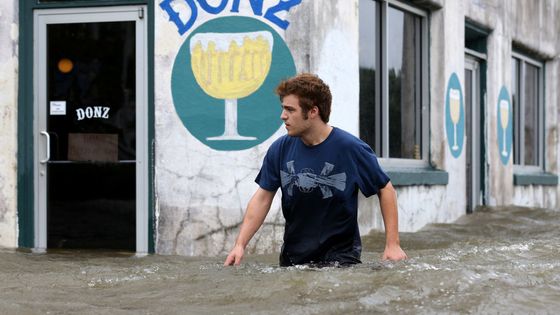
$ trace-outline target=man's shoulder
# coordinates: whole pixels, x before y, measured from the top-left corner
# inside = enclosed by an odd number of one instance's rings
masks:
[[[292,145],[294,142],[296,138],[290,136],[286,134],[282,136],[281,136],[273,142],[270,146],[268,150],[278,150],[288,145]]]
[[[345,148],[367,146],[367,144],[359,138],[349,132],[339,128],[335,127],[334,130],[336,135],[337,141],[337,145],[340,145],[349,146]]]

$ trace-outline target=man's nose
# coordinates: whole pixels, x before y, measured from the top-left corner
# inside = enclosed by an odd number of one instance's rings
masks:
[[[281,120],[287,120],[287,118],[288,118],[285,110],[282,110],[281,114],[280,116]]]

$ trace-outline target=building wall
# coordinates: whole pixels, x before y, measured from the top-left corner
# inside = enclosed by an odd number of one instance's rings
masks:
[[[555,38],[559,24],[554,18],[560,9],[554,0],[533,2],[496,0],[466,1],[412,1],[429,12],[430,60],[430,162],[433,167],[449,172],[449,183],[445,185],[398,186],[400,231],[415,231],[430,223],[452,222],[466,213],[466,164],[465,150],[456,158],[450,153],[445,128],[445,100],[448,81],[454,73],[464,88],[464,23],[457,23],[467,18],[490,30],[487,42],[487,91],[485,111],[485,135],[488,200],[489,205],[520,205],[557,208],[559,192],[557,186],[513,186],[514,169],[511,157],[505,166],[501,161],[498,143],[496,106],[501,88],[510,88],[512,42],[530,49],[546,59],[546,83],[548,87],[558,86],[558,44]],[[166,13],[159,10],[156,15],[156,181],[158,230],[157,252],[193,255],[213,255],[225,253],[233,243],[247,203],[257,186],[253,182],[268,146],[285,131],[281,127],[267,140],[246,150],[228,151],[213,150],[197,141],[178,120],[169,86],[171,71],[176,53],[188,34],[179,35]],[[307,0],[280,15],[291,24],[285,31],[259,16],[253,17],[270,25],[283,37],[292,54],[297,72],[310,71],[318,74],[331,86],[333,97],[331,124],[359,135],[359,13],[359,1],[336,0],[332,1]],[[272,252],[279,250],[283,229],[283,220],[277,195],[264,225],[250,245],[249,252]],[[546,171],[557,174],[558,154],[557,135],[559,94],[549,87],[546,91]],[[360,199],[359,221],[362,234],[383,228],[377,197]],[[219,16],[244,15],[253,16],[251,9],[246,2],[236,14],[225,9]],[[217,16],[200,11],[192,30]],[[265,1],[264,8],[273,5],[278,1]]]
[[[17,89],[18,49],[17,2],[3,1],[0,5],[0,36],[3,40],[0,50],[0,146],[3,150],[0,150],[0,247],[17,247],[17,214],[16,210],[17,198],[17,109]]]
[[[163,89],[156,88],[156,179],[158,227],[157,251],[162,253],[195,254],[211,255],[225,253],[233,244],[248,201],[257,187],[254,181],[267,149],[271,143],[285,132],[283,127],[278,126],[278,130],[267,140],[246,150],[222,152],[208,148],[192,137],[177,120],[168,86],[174,55],[186,36],[179,35],[165,13],[159,12],[156,18],[156,82],[162,82]],[[277,14],[291,23],[285,31],[261,17],[253,17],[271,25],[284,39],[292,54],[297,72],[307,71],[317,73],[331,86],[333,98],[332,124],[354,133],[358,134],[358,98],[359,92],[358,61],[358,10],[357,2],[347,5],[346,1],[304,1],[288,11]],[[278,195],[263,227],[252,242],[250,251],[270,252],[279,250],[283,233],[283,222]],[[217,16],[201,13],[192,29]],[[251,16],[252,12],[248,3],[241,2],[239,13]],[[265,1],[264,9],[277,5],[279,1]],[[238,15],[224,10],[220,17]],[[278,108],[280,103],[275,99]]]
[[[191,65],[188,40],[196,33],[209,32],[217,28],[218,19],[233,32],[259,25],[273,35],[274,47],[284,53],[272,62],[270,73],[279,78],[298,72],[317,72],[330,86],[334,97],[330,123],[359,136],[359,0],[304,0],[300,3],[275,0],[264,0],[262,8],[250,1],[239,1],[239,8],[234,8],[236,1],[225,1],[225,8],[217,8],[217,1],[208,1],[210,7],[202,9],[200,1],[157,0],[155,14],[155,102],[154,185],[156,212],[156,252],[163,254],[198,255],[224,255],[233,244],[247,204],[257,186],[254,181],[270,143],[285,133],[279,119],[279,102],[272,93],[273,83],[266,81],[262,89],[238,101],[240,134],[255,132],[250,126],[264,123],[266,132],[259,134],[256,142],[213,142],[204,133],[215,127],[214,115],[224,115],[221,101],[197,90],[198,81],[189,76]],[[427,224],[451,222],[466,213],[466,150],[456,157],[451,153],[446,128],[445,104],[450,78],[456,75],[464,89],[464,58],[465,18],[489,30],[487,41],[487,84],[483,141],[486,149],[488,204],[557,208],[560,203],[560,186],[514,186],[513,179],[515,170],[511,156],[505,165],[500,158],[497,104],[501,89],[505,87],[511,91],[511,65],[512,43],[545,61],[545,142],[546,146],[544,171],[558,175],[560,159],[558,133],[560,94],[555,87],[560,84],[560,44],[558,40],[560,4],[554,0],[527,1],[519,0],[478,0],[474,1],[417,0],[409,2],[429,12],[429,162],[434,168],[446,171],[450,177],[447,185],[397,186],[400,231],[417,231]],[[0,7],[0,36],[5,39],[0,51],[0,144],[3,148],[0,157],[0,247],[17,247],[17,118],[18,22],[17,3],[1,2]],[[252,253],[277,252],[281,246],[284,222],[277,194],[264,225],[251,242],[248,251]],[[359,197],[359,221],[362,234],[384,229],[377,197]]]
[[[554,86],[558,86],[558,55],[560,51],[557,36],[560,25],[555,17],[560,10],[560,5],[555,1],[538,1],[534,2],[518,1],[489,1],[469,2],[466,16],[492,30],[491,40],[489,40],[489,54],[496,55],[496,62],[488,61],[489,65],[498,67],[488,71],[489,78],[489,91],[497,86],[490,84],[495,81],[490,76],[497,74],[501,75],[502,82],[511,90],[511,63],[512,43],[519,47],[524,48],[536,57],[544,60],[545,76],[545,145],[546,149],[544,171],[558,175],[558,143],[557,139],[558,117],[558,95]],[[532,185],[528,187],[522,186],[514,186],[512,181],[514,169],[511,159],[504,170],[500,165],[498,147],[490,145],[491,176],[490,205],[500,205],[547,206],[555,209],[558,205],[558,187],[551,187]],[[496,143],[497,118],[492,118],[488,127],[490,134],[489,143]],[[497,94],[489,93],[488,100],[497,99]],[[555,197],[551,197],[550,191],[555,191]],[[497,111],[490,111],[489,115],[495,115]],[[489,101],[490,106],[496,104]]]

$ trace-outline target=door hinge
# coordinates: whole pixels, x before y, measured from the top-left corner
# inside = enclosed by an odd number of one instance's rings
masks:
[[[142,7],[143,8],[139,8],[138,13],[139,19],[143,19],[144,17],[144,8]]]

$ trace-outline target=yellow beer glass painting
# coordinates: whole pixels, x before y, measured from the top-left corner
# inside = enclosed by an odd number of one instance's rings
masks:
[[[499,110],[500,108],[500,122],[503,132],[502,152],[501,153],[504,157],[508,156],[508,153],[506,149],[506,135],[507,129],[509,122],[509,102],[505,100],[501,100],[500,103]]]
[[[272,58],[273,40],[272,34],[267,31],[259,31],[255,32],[231,33],[197,33],[190,40],[191,66],[196,81],[205,93],[212,97],[225,100],[225,118],[224,133],[218,136],[208,137],[207,140],[256,140],[256,137],[243,136],[238,133],[237,100],[248,96],[257,91],[264,82],[270,70]]]
[[[454,128],[453,132],[454,136],[454,140],[452,148],[455,151],[459,149],[457,142],[457,125],[460,119],[460,91],[456,89],[449,89],[449,103],[451,120]]]

